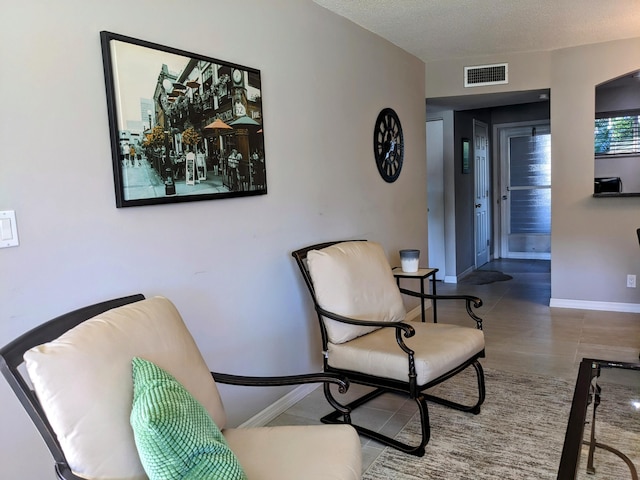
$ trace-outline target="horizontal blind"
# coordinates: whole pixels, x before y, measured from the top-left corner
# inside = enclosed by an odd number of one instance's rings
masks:
[[[635,113],[631,114],[596,118],[595,123],[594,139],[595,155],[613,155],[640,154],[640,132],[639,125],[640,115]]]

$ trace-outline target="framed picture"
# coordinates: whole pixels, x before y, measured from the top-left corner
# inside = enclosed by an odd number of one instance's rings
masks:
[[[469,139],[463,137],[462,142],[462,174],[469,174],[470,172],[470,143]]]
[[[116,201],[116,207],[125,207],[267,194],[263,125],[261,78],[259,70],[109,32],[103,31],[101,35]]]

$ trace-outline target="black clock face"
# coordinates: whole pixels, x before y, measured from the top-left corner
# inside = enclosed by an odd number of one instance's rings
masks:
[[[373,143],[374,147],[374,153],[377,167],[381,176],[385,181],[390,183],[395,181],[399,176],[402,167],[404,150],[403,136],[401,124],[395,111],[390,108],[385,108],[379,114],[375,123]]]

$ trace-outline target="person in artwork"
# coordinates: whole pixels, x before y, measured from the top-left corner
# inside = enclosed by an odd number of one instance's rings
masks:
[[[181,179],[186,177],[185,172],[185,156],[184,154],[180,154],[175,158],[174,165],[174,178],[177,180]]]
[[[189,152],[186,154],[185,177],[185,181],[187,185],[191,184],[192,186],[195,182],[196,177],[195,164],[195,155],[193,152]]]
[[[238,168],[239,164],[242,159],[242,155],[236,149],[232,149],[232,151],[228,158],[229,182],[229,189],[233,191],[238,190],[238,184],[239,180],[238,173]]]
[[[211,155],[211,163],[214,175],[219,175],[220,151],[214,150]]]
[[[134,145],[132,144],[130,145],[129,154],[130,166],[133,167],[134,165],[135,160],[136,156],[136,150]]]
[[[264,188],[265,178],[265,173],[264,158],[260,155],[259,155],[257,150],[251,155],[251,164],[253,179],[253,189],[259,189]]]

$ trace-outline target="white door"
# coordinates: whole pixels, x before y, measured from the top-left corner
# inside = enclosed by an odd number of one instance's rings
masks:
[[[473,153],[474,159],[474,225],[476,258],[475,263],[476,269],[489,262],[490,252],[490,223],[489,212],[490,190],[489,150],[488,145],[488,129],[487,124],[474,120],[473,128],[474,132]]]
[[[499,128],[500,146],[501,192],[501,256],[508,258],[539,259],[550,259],[551,247],[551,143],[550,126],[546,124],[530,124],[526,125]]]
[[[436,274],[436,280],[444,280],[445,276],[445,220],[444,197],[444,185],[443,120],[427,121],[426,131],[427,143],[426,149],[427,155],[427,184],[428,246],[429,267],[440,269]]]

